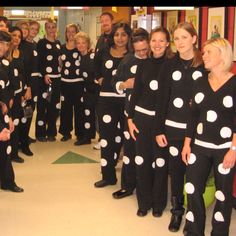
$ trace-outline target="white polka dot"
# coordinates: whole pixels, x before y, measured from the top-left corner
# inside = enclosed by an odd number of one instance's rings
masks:
[[[19,119],[14,119],[13,124],[14,122],[14,124],[16,127],[19,123]]]
[[[89,109],[85,109],[85,115],[88,116],[90,115],[90,110]]]
[[[127,165],[130,163],[130,159],[126,156],[123,156],[123,163]]]
[[[214,216],[215,220],[219,222],[224,222],[224,218],[221,212],[219,212],[219,211],[215,213]]]
[[[117,153],[114,153],[114,160],[116,160],[118,156]]]
[[[22,101],[21,106],[23,107],[27,105],[27,103],[24,99],[24,101]]]
[[[217,200],[222,201],[222,202],[225,201],[225,197],[222,191],[219,190],[215,192],[215,196]]]
[[[134,74],[136,74],[137,69],[137,65],[134,65],[130,68],[130,72]]]
[[[116,69],[112,71],[112,76],[115,76],[117,71],[117,69]]]
[[[83,72],[83,75],[86,79],[88,76],[87,72]]]
[[[59,65],[58,68],[58,72],[60,73],[62,69]]]
[[[22,123],[26,123],[27,122],[27,118],[23,117],[21,120]]]
[[[152,162],[152,168],[155,169],[155,162]]]
[[[66,55],[64,53],[61,57],[62,60],[65,60],[66,59]]]
[[[223,99],[223,105],[228,108],[232,107],[233,105],[233,98],[230,96],[225,96]]]
[[[19,74],[17,69],[15,67],[14,72],[14,76],[16,76],[16,78]]]
[[[73,56],[73,57],[75,60],[78,56],[78,52],[74,52],[72,56]]]
[[[217,115],[215,111],[211,110],[210,109],[207,113],[207,121],[209,122],[213,122],[217,119]]]
[[[159,167],[163,167],[165,164],[165,160],[162,158],[157,158],[156,161],[156,165]]]
[[[177,81],[181,79],[182,75],[183,74],[179,71],[174,71],[176,72],[173,72],[172,76],[173,80]]]
[[[61,101],[64,101],[65,99],[65,97],[63,96],[61,96]]]
[[[177,148],[173,146],[172,146],[170,147],[169,148],[169,152],[172,156],[176,156],[180,153],[179,152]]]
[[[197,132],[198,134],[202,134],[203,132],[203,123],[199,123],[197,127]]]
[[[198,71],[195,71],[192,75],[193,80],[196,80],[200,77],[202,77],[202,72]]]
[[[158,89],[158,82],[156,80],[152,80],[149,84],[149,88],[150,86],[151,90],[155,90],[154,91]]]
[[[9,79],[6,84],[6,87],[9,86],[10,82]]]
[[[76,60],[75,63],[76,66],[79,66],[80,65],[80,61],[78,60]]]
[[[56,104],[56,108],[59,109],[61,109],[61,103],[60,102]]]
[[[3,90],[5,87],[5,82],[2,80],[0,80],[0,85],[2,88]]]
[[[7,115],[5,115],[4,118],[5,123],[9,123],[9,116]]]
[[[232,134],[232,133],[231,129],[227,127],[223,127],[222,129],[221,127],[220,134],[222,138],[230,138]]]
[[[84,101],[84,98],[82,96],[80,100],[83,104]]]
[[[194,222],[194,216],[192,212],[190,211],[188,211],[186,215],[186,219],[189,221]]]
[[[81,61],[81,56],[80,57],[79,55],[78,60]]]
[[[174,106],[178,108],[181,108],[183,105],[183,100],[180,98],[175,98],[173,102]]]
[[[68,60],[65,64],[65,67],[70,67],[71,65],[71,64]]]
[[[50,61],[54,58],[53,57],[52,55],[48,55],[46,59],[49,61]]]
[[[47,93],[45,91],[42,95],[43,98],[46,98],[47,97]]]
[[[128,97],[128,101],[130,101],[131,97],[131,93]]]
[[[122,142],[121,141],[121,137],[120,136],[116,136],[115,138],[115,142],[118,143]]]
[[[69,74],[69,70],[67,69],[65,69],[64,72],[65,75],[68,75]]]
[[[9,155],[11,153],[12,149],[13,148],[9,145],[8,147],[7,145],[6,153]]]
[[[192,153],[191,152],[190,157],[188,161],[188,164],[192,164],[195,163],[196,159],[196,155]]]
[[[52,68],[51,67],[47,67],[46,70],[46,72],[51,73],[52,72]]]
[[[124,131],[124,136],[128,141],[130,138],[130,133],[128,131]]]
[[[101,166],[104,166],[102,167],[107,166],[107,160],[103,158],[101,160]]]
[[[26,86],[25,84],[24,89],[27,89],[27,85]],[[22,82],[20,83],[21,85],[22,88]]]
[[[224,175],[228,174],[230,172],[230,168],[225,168],[227,169],[223,168],[223,163],[222,163],[218,165],[218,169],[219,173],[223,174]]]
[[[104,115],[103,117],[103,121],[106,123],[110,123],[111,121],[111,116],[109,115]]]
[[[56,46],[59,50],[61,48],[59,44],[56,44]]]
[[[76,69],[76,75],[79,75],[80,74],[80,70],[78,69]]]
[[[89,129],[91,127],[90,123],[86,122],[84,125],[86,129]]]
[[[38,54],[36,50],[33,50],[33,55],[35,56],[39,55]]]
[[[53,47],[49,44],[46,44],[47,49],[51,49]]]
[[[84,90],[85,93],[87,91],[85,87]]]
[[[106,60],[105,66],[107,69],[111,69],[113,65],[113,61],[112,60],[108,60],[107,62]]]
[[[100,142],[101,147],[103,147],[103,148],[107,146],[108,144],[106,140],[105,139],[101,139]]]
[[[136,156],[135,158],[135,162],[137,165],[141,165],[143,162],[144,161],[142,157],[140,156]]]
[[[90,59],[94,59],[95,53],[91,53],[90,55]]]
[[[34,96],[33,100],[35,101],[33,102],[37,102],[38,98],[37,96]]]
[[[185,184],[185,190],[187,194],[193,194],[195,190],[194,185],[191,183],[189,182]]]
[[[38,124],[39,126],[43,126],[44,124],[44,122],[40,120],[39,119]]]
[[[117,128],[120,129],[120,122],[117,123]]]
[[[201,103],[204,98],[204,94],[200,92],[196,94],[195,97],[195,101],[197,104]]]

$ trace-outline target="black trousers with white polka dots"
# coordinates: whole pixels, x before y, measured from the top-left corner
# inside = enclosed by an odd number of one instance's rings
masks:
[[[101,141],[100,140],[101,148],[101,159],[102,179],[107,181],[109,183],[115,183],[117,182],[115,166],[116,166],[120,153],[123,141],[124,116],[124,98],[108,97],[99,97],[98,104],[98,118],[100,131],[100,135]]]
[[[124,138],[123,149],[124,149],[123,162],[121,173],[121,188],[126,190],[129,191],[133,192],[136,186],[136,175],[135,156],[135,143],[131,136],[130,137],[127,121],[127,117],[125,120],[124,134]]]
[[[215,195],[216,201],[213,213],[212,220],[212,229],[211,236],[229,236],[229,228],[231,216],[233,199],[232,198],[232,191],[233,179],[235,172],[235,167],[232,169],[224,169],[222,166],[224,156],[229,149],[209,149],[195,145],[193,145],[192,152],[193,158],[191,162],[187,167],[186,176],[186,183],[185,188],[187,195],[187,208],[185,230],[188,236],[193,235],[203,236],[205,227],[205,207],[203,198],[203,194],[205,191],[206,182],[212,167],[213,167],[216,191]]]
[[[139,130],[139,133],[136,134],[136,143],[135,141],[136,155],[135,159],[136,167],[136,191],[139,209],[146,210],[152,208],[155,210],[164,210],[166,206],[167,202],[167,194],[168,172],[168,162],[167,158],[165,154],[165,149],[159,147],[155,140],[155,130],[153,126],[155,123],[154,117],[150,116],[135,111],[134,122]]]
[[[67,83],[67,82],[62,81],[61,84],[61,105],[62,103],[60,118],[60,125],[59,132],[64,136],[69,136],[71,132],[73,129],[73,113],[74,115],[74,131],[76,136],[79,137],[83,137],[85,129],[84,124],[84,96],[83,98],[84,92],[84,82]]]
[[[44,137],[48,136],[55,137],[57,134],[56,121],[58,117],[60,108],[60,78],[51,78],[52,84],[51,83],[52,89],[51,100],[49,103],[46,99],[46,93],[48,86],[44,81],[43,79],[39,79],[39,93],[37,105],[36,127],[36,137]]]

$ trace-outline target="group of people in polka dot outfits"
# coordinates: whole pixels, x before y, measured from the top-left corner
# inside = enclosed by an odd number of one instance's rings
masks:
[[[229,235],[229,231],[233,202],[232,189],[235,172],[236,150],[236,77],[230,72],[232,65],[232,47],[224,37],[207,40],[202,47],[203,55],[196,47],[198,38],[197,33],[191,23],[180,22],[173,30],[173,39],[177,52],[171,50],[171,35],[165,27],[156,27],[150,34],[142,28],[132,30],[128,24],[121,22],[113,24],[113,16],[105,11],[100,17],[102,27],[104,32],[98,40],[94,53],[91,49],[91,43],[88,35],[84,32],[79,32],[77,25],[71,24],[66,26],[66,42],[63,46],[56,38],[56,23],[50,19],[45,23],[46,36],[30,46],[26,44],[23,48],[31,48],[31,55],[24,61],[23,49],[19,50],[24,38],[24,23],[10,30],[15,44],[12,54],[13,59],[9,59],[2,43],[10,43],[9,34],[3,30],[0,33],[1,70],[5,79],[1,81],[0,102],[2,113],[0,123],[0,152],[5,158],[0,157],[1,179],[1,187],[15,191],[24,191],[14,183],[14,172],[9,157],[18,158],[18,142],[22,147],[22,151],[30,154],[28,134],[32,116],[26,119],[24,107],[30,107],[33,111],[37,102],[36,137],[39,142],[55,141],[57,133],[56,122],[60,112],[60,125],[59,132],[63,135],[61,142],[71,139],[74,113],[74,129],[77,140],[74,145],[89,144],[96,134],[95,121],[97,115],[101,150],[101,169],[102,179],[94,183],[96,189],[117,184],[116,166],[123,146],[123,161],[121,177],[121,189],[111,194],[116,200],[132,195],[135,189],[138,207],[137,215],[144,218],[152,208],[153,217],[161,217],[167,205],[168,177],[170,175],[171,195],[171,217],[168,228],[172,233],[179,230],[185,210],[184,205],[184,185],[187,196],[186,220],[183,235],[204,235],[205,223],[205,210],[203,195],[209,174],[213,168],[216,190],[216,201],[212,218],[212,235]],[[8,69],[9,60],[12,61]],[[14,77],[20,78],[14,81]]]

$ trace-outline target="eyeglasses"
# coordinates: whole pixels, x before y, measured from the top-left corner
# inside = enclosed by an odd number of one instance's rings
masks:
[[[148,49],[146,47],[145,49],[137,50],[134,51],[137,53],[144,53],[148,51]]]

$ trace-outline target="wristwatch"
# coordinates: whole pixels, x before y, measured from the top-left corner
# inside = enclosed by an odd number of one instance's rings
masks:
[[[230,149],[234,151],[236,151],[236,146],[231,146],[231,148]]]

